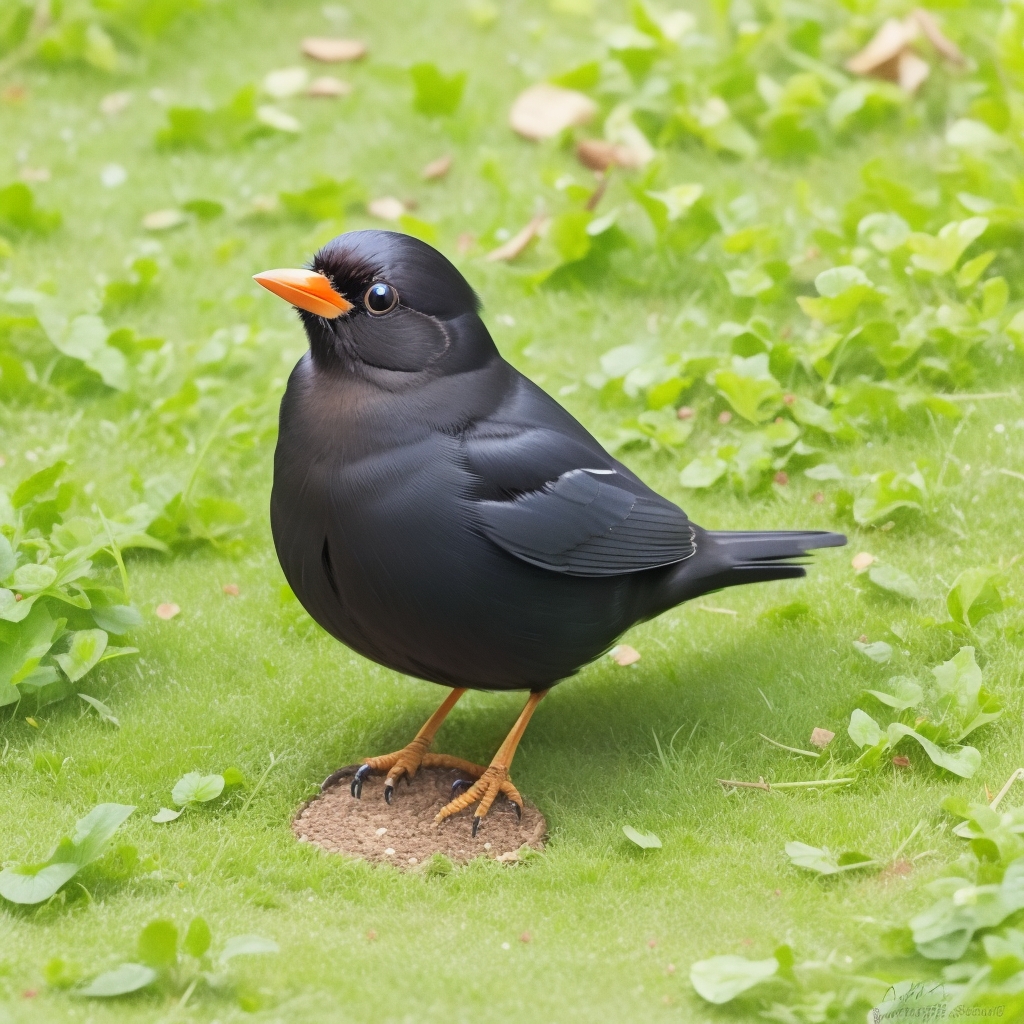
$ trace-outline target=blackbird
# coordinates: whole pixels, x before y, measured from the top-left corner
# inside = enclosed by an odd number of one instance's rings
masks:
[[[364,656],[399,672],[453,688],[450,695],[406,748],[384,756],[367,758],[350,781],[355,798],[369,772],[387,772],[384,794],[390,804],[397,780],[412,777],[421,765],[456,769],[476,782],[457,784],[438,822],[476,802],[473,835],[499,793],[521,811],[522,799],[508,777],[510,762],[534,709],[550,688],[608,650],[625,630],[688,600],[728,586],[805,576],[799,557],[812,549],[846,544],[842,534],[819,531],[705,531],[618,461],[565,409],[501,357],[479,314],[480,304],[472,288],[446,257],[420,240],[396,232],[365,230],[344,233],[323,246],[306,270],[269,270],[254,279],[297,308],[310,345],[292,372],[281,404],[271,503],[272,533],[283,572],[303,607],[326,631]],[[428,751],[438,727],[466,689],[530,691],[529,702],[488,767]]]

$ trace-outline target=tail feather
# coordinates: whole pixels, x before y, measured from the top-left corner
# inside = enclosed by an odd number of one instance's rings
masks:
[[[827,531],[710,531],[706,534],[714,543],[723,546],[736,568],[783,559],[804,557],[810,551],[817,548],[843,546],[848,541],[844,535]]]

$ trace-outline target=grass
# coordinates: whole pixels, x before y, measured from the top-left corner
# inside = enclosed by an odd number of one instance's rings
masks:
[[[913,755],[913,771],[886,770],[844,792],[723,793],[715,779],[810,779],[809,764],[763,742],[758,733],[800,747],[818,725],[842,734],[863,689],[948,658],[958,647],[949,634],[916,628],[919,615],[942,619],[944,594],[961,568],[999,562],[1021,548],[1020,480],[1011,476],[1024,422],[1017,398],[977,401],[954,445],[965,471],[936,495],[928,526],[852,536],[850,550],[820,554],[807,579],[726,592],[672,611],[626,635],[644,657],[630,669],[602,659],[556,689],[539,708],[514,764],[516,785],[548,815],[551,842],[542,858],[512,869],[481,861],[438,878],[351,863],[294,842],[289,818],[333,768],[404,744],[440,700],[441,690],[363,661],[283,608],[267,518],[272,438],[256,446],[248,464],[220,483],[250,514],[244,548],[233,558],[204,549],[178,558],[131,557],[132,597],[146,617],[133,639],[142,654],[100,667],[86,689],[115,708],[123,727],[115,731],[72,700],[43,709],[35,729],[22,716],[3,718],[0,824],[4,860],[37,860],[96,801],[139,804],[120,836],[159,861],[159,874],[121,882],[87,875],[49,906],[0,909],[0,1018],[20,1021],[469,1021],[489,1017],[544,1021],[719,1021],[691,990],[686,975],[692,961],[726,951],[762,958],[787,941],[804,957],[870,953],[884,924],[899,924],[926,902],[921,883],[961,852],[937,806],[946,793],[994,791],[1022,759],[1021,648],[1013,633],[983,626],[986,683],[1005,697],[1007,713],[977,737],[985,762],[970,783],[944,776]],[[180,101],[224,100],[242,84],[294,63],[300,37],[339,31],[313,2],[221,4],[174,27],[126,82],[134,102],[114,119],[96,113],[112,82],[85,71],[18,70],[28,98],[0,105],[0,181],[14,181],[22,164],[50,167],[53,180],[35,187],[40,201],[63,211],[65,226],[49,240],[23,240],[0,272],[0,286],[50,284],[71,308],[86,308],[98,283],[148,246],[138,225],[144,213],[204,196],[238,211],[254,196],[307,187],[316,173],[358,177],[373,195],[416,196],[450,253],[456,233],[499,221],[513,231],[529,217],[538,178],[536,151],[507,132],[503,112],[520,87],[592,55],[588,24],[538,3],[514,2],[489,31],[478,30],[458,3],[407,3],[396,20],[354,10],[341,32],[370,40],[372,60],[342,73],[357,86],[352,100],[296,106],[303,135],[226,153],[158,154],[151,143],[165,113],[147,94],[158,87]],[[255,270],[302,263],[325,231],[232,216],[161,235],[159,295],[122,318],[141,334],[168,337],[182,361],[221,326],[257,322],[280,349],[280,365],[265,367],[272,398],[304,344],[291,313],[248,280]],[[525,294],[514,274],[473,257],[462,261],[502,351],[592,428],[609,432],[621,416],[578,383],[604,350],[635,338],[653,313],[671,318],[680,305],[672,289]],[[43,984],[42,967],[57,955],[93,973],[132,957],[140,927],[159,916],[184,924],[201,913],[219,938],[248,931],[276,939],[281,955],[238,963],[237,974],[262,1005],[253,1015],[208,994],[179,1009],[156,994],[87,1005]],[[130,503],[132,474],[191,467],[196,444],[139,444],[109,399],[0,409],[1,487],[62,456],[110,509]],[[629,463],[700,523],[718,528],[833,527],[829,506],[813,503],[814,481],[794,478],[783,500],[762,501],[680,489],[677,462],[643,453]],[[781,850],[790,839],[888,857],[922,818],[928,823],[906,854],[932,851],[908,877],[885,872],[818,881],[787,866]],[[239,767],[252,782],[273,756],[278,760],[250,806],[199,807],[168,826],[148,822],[183,773]],[[454,710],[435,746],[486,763],[514,719],[522,697],[471,693]],[[470,71],[464,117],[446,126],[412,114],[405,68],[425,52],[445,69]],[[864,548],[917,576],[929,596],[914,610],[856,588],[848,557]],[[880,440],[848,457],[865,471],[944,459],[953,431]],[[918,631],[888,670],[871,665],[850,644],[905,620]],[[677,157],[680,176],[711,173],[770,197],[779,181],[691,154]],[[456,156],[451,178],[435,186],[418,181],[418,168],[445,151]],[[819,160],[803,176],[840,191],[851,172]],[[782,626],[760,617],[766,609],[806,601],[813,613]],[[643,853],[623,838],[623,823],[658,834],[664,849]],[[129,171],[124,188],[104,189],[98,171],[113,160]],[[490,157],[502,166],[504,189],[477,173]],[[176,601],[183,613],[166,623],[152,615],[160,602]],[[66,760],[58,776],[36,767],[40,752]],[[572,171],[571,154],[550,151],[545,161]]]

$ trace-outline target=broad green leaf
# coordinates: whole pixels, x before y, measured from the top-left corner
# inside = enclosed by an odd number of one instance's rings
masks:
[[[855,501],[853,507],[854,518],[859,525],[874,525],[887,521],[899,510],[922,512],[925,496],[924,479],[916,472],[906,476],[891,470],[875,475],[866,489]]]
[[[27,563],[17,568],[13,575],[13,587],[20,592],[28,594],[44,590],[50,586],[57,577],[57,570],[49,565]]]
[[[905,242],[912,253],[911,262],[917,269],[937,275],[945,274],[952,270],[968,246],[985,232],[989,224],[988,218],[975,217],[962,221],[949,223],[942,228],[936,237],[921,233],[912,233]]]
[[[155,815],[151,816],[151,820],[155,823],[164,823],[175,820],[183,813],[183,809],[173,810],[166,808],[160,808]]]
[[[895,747],[902,738],[910,738],[919,743],[933,763],[963,778],[970,778],[974,775],[981,763],[981,753],[973,747],[965,746],[956,751],[945,750],[908,726],[895,722],[888,726],[887,733],[891,747]]]
[[[60,226],[62,220],[60,212],[41,208],[36,204],[35,197],[30,187],[20,181],[0,189],[0,231],[5,229],[13,233],[48,234]]]
[[[93,981],[83,988],[77,990],[80,995],[92,998],[110,998],[135,992],[152,984],[158,977],[157,972],[148,966],[132,963],[125,963],[96,977]]]
[[[947,596],[947,608],[953,621],[965,626],[973,627],[985,617],[1003,610],[1004,604],[999,589],[1003,581],[1003,576],[997,569],[986,567],[965,570],[957,577]]]
[[[783,393],[782,387],[769,371],[768,355],[763,352],[747,358],[732,356],[730,367],[715,374],[715,385],[737,413],[750,422],[761,423],[773,417],[781,404]]]
[[[1007,139],[997,134],[984,122],[967,118],[962,118],[955,121],[947,130],[945,138],[948,146],[976,155],[1008,149],[1010,144]]]
[[[461,103],[467,76],[465,72],[458,72],[446,77],[434,64],[425,62],[413,65],[410,70],[414,88],[413,108],[419,113],[429,116],[451,116]]]
[[[55,659],[70,680],[75,683],[89,672],[101,658],[106,648],[108,638],[106,632],[100,629],[78,631],[73,633],[69,652],[56,655]]]
[[[21,904],[35,904],[45,901],[55,894],[79,869],[79,865],[68,862],[37,865],[18,865],[0,870],[0,895],[11,902]]]
[[[279,946],[275,941],[254,935],[241,935],[228,938],[218,958],[219,964],[226,964],[236,956],[245,955],[271,954],[279,952]]]
[[[279,198],[284,209],[295,218],[312,222],[331,220],[343,220],[347,211],[364,203],[366,198],[365,191],[356,179],[350,178],[340,181],[322,176],[317,178],[309,188],[299,192],[280,192]]]
[[[864,217],[858,224],[858,235],[864,238],[880,252],[889,253],[902,246],[910,235],[910,227],[899,215],[892,213],[873,213]]]
[[[67,462],[59,461],[52,465],[34,474],[21,482],[15,490],[10,500],[13,509],[20,509],[36,498],[48,491],[57,481],[67,467]]]
[[[855,266],[848,265],[835,267],[819,273],[815,279],[815,286],[820,296],[824,298],[836,298],[857,287],[873,287],[872,283],[863,270]]]
[[[191,803],[198,803],[207,802],[214,799],[220,795],[225,785],[223,777],[217,774],[202,776],[196,772],[191,772],[182,777],[174,787],[172,791],[172,799],[179,807]]]
[[[758,961],[752,961],[740,956],[724,955],[696,962],[691,966],[690,977],[691,983],[699,995],[707,1001],[716,1004],[725,1004],[756,985],[776,975],[779,969],[779,961],[774,958]]]
[[[54,855],[54,859],[59,856],[60,860],[71,860],[81,868],[97,859],[103,854],[107,844],[119,827],[135,810],[135,806],[112,803],[104,803],[96,806],[84,817],[76,822],[75,834],[66,849],[63,844]]]
[[[17,563],[17,559],[9,541],[6,536],[0,534],[0,581],[6,580],[14,570]]]
[[[872,565],[867,574],[870,582],[880,589],[909,600],[919,600],[923,597],[920,588],[916,581],[906,573],[892,566],[880,565]]]
[[[661,204],[665,209],[664,219],[666,223],[674,222],[685,216],[693,206],[704,194],[704,186],[697,184],[680,184],[663,191],[648,191],[646,195]]]
[[[727,463],[723,460],[714,456],[702,456],[691,461],[682,471],[679,478],[680,485],[685,488],[700,489],[711,487],[724,476],[728,468]]]
[[[876,746],[886,735],[876,721],[860,709],[855,709],[852,714],[848,728],[848,734],[857,746],[863,748]]]
[[[860,641],[853,642],[855,648],[866,657],[879,664],[884,664],[889,662],[892,656],[893,650],[891,645],[883,641],[876,641],[869,643],[864,643]]]
[[[169,920],[158,919],[150,922],[145,926],[139,936],[138,949],[139,959],[145,964],[158,970],[173,966],[177,960],[178,932],[176,926]]]
[[[785,847],[785,852],[794,866],[800,867],[822,875],[831,875],[876,865],[878,862],[864,854],[854,851],[846,852],[837,857],[827,847],[816,848],[800,842],[788,842]]]
[[[191,956],[198,959],[208,952],[211,942],[211,934],[209,926],[204,918],[196,916],[191,921],[182,945],[183,950]]]
[[[775,283],[771,276],[762,269],[757,267],[749,269],[736,269],[725,272],[731,294],[740,297],[755,297],[771,289]]]
[[[969,288],[975,284],[997,255],[996,251],[990,250],[966,262],[957,273],[956,283],[959,288]]]
[[[629,825],[623,825],[622,830],[624,834],[629,840],[642,849],[662,848],[662,844],[659,838],[653,833],[643,833]]]
[[[919,706],[923,699],[923,690],[912,678],[900,676],[890,680],[889,685],[896,693],[871,689],[864,691],[874,696],[880,701],[888,706],[900,711]]]
[[[975,649],[969,645],[961,648],[953,658],[932,669],[932,673],[935,678],[935,686],[938,696],[965,711],[976,707],[982,683],[982,672],[975,659]]]

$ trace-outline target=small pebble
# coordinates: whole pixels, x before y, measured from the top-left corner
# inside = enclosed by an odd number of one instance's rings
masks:
[[[177,603],[169,602],[158,605],[155,612],[158,617],[163,620],[170,620],[179,614],[181,610]]]
[[[528,931],[524,931],[520,936],[520,941],[523,943],[528,943],[532,940],[532,936]]]
[[[512,947],[510,947],[510,943],[506,942],[503,942],[501,946],[502,950],[508,950]]]
[[[414,865],[418,863],[418,859],[415,857],[412,857],[408,858],[408,863],[412,865]]]
[[[393,848],[387,847],[384,852],[386,856],[392,856],[395,854],[395,850]]]
[[[491,842],[487,842],[483,845],[485,850],[490,850],[492,846]]]
[[[379,836],[386,834],[388,828],[384,827],[381,827],[376,830],[376,835]]]

